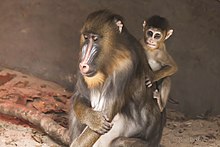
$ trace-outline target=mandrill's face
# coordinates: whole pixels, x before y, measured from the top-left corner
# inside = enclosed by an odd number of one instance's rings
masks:
[[[103,84],[105,79],[105,77],[104,73],[100,69],[100,65],[104,64],[103,63],[99,63],[101,49],[100,42],[101,38],[100,35],[94,33],[82,32],[81,37],[81,51],[79,67],[81,75],[83,76],[89,88],[94,88]]]
[[[123,60],[125,55],[125,51],[121,56],[120,52],[123,50],[120,43],[120,38],[124,35],[121,35],[123,26],[122,21],[117,18],[119,16],[109,17],[109,13],[102,13],[98,12],[93,14],[89,15],[83,26],[81,30],[80,46],[81,50],[79,60],[80,58],[79,66],[79,70],[85,81],[85,82],[89,88],[94,88],[103,84],[107,77],[108,76],[115,72],[118,66],[119,60]],[[120,45],[121,49],[118,49]],[[121,57],[119,57],[119,53]]]
[[[98,44],[100,38],[99,35],[91,33],[83,33],[81,36],[82,47],[81,52],[81,56],[79,66],[80,71],[83,76],[91,77],[95,75],[97,71],[96,70],[95,58],[97,58],[97,56],[100,50],[100,48]]]

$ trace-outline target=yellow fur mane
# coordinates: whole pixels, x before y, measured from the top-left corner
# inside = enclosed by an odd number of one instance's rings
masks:
[[[96,75],[95,75],[92,77],[88,77],[84,76],[85,81],[87,84],[88,88],[95,88],[102,85],[104,83],[105,79],[105,75],[103,73],[99,72],[97,72]]]

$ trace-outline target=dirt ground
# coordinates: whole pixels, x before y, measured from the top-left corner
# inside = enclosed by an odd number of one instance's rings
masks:
[[[0,70],[0,103],[5,103],[9,101],[29,107],[33,108],[52,117],[56,121],[63,126],[67,127],[67,120],[68,104],[71,93],[67,91],[60,86],[54,83],[42,80],[32,76],[26,75],[16,71],[5,69]],[[162,142],[161,141],[162,147],[177,147],[175,146],[184,147],[220,147],[220,116],[210,117],[206,117],[200,116],[200,118],[195,119],[191,119],[187,118],[182,114],[173,110],[167,109],[167,123],[163,133]],[[57,147],[62,146],[55,142],[44,133],[40,130],[28,123],[17,119],[16,118],[0,115],[0,147]]]

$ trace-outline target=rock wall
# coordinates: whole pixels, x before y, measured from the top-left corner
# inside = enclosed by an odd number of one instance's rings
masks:
[[[75,80],[74,76],[78,66],[76,65],[78,58],[80,28],[88,14],[93,11],[106,8],[112,10],[125,18],[125,23],[132,34],[138,38],[142,38],[142,23],[143,19],[152,15],[157,14],[166,17],[169,21],[174,30],[174,34],[167,42],[167,49],[176,61],[179,67],[179,72],[172,77],[172,89],[170,97],[176,100],[180,104],[169,104],[169,106],[181,111],[191,116],[214,114],[220,114],[219,100],[220,82],[219,78],[220,72],[220,48],[220,4],[219,0],[184,0],[180,1],[170,0],[141,0],[137,1],[127,0],[117,0],[113,1],[105,0],[86,0],[82,1],[72,0],[37,0],[33,1],[27,0],[2,0],[0,7],[0,66],[7,67],[40,77],[47,80],[54,81],[70,89],[73,89]]]

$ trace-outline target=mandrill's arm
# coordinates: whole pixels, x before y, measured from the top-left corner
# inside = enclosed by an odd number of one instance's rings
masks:
[[[82,97],[75,97],[73,104],[73,109],[77,118],[82,124],[86,124],[89,128],[96,132],[100,134],[103,134],[109,131],[110,130],[112,125],[110,123],[107,117],[107,116],[104,115],[103,112],[98,111],[94,111],[90,106],[90,101]]]
[[[107,127],[109,128],[105,130],[108,131],[110,130],[112,126],[111,122],[114,117],[121,109],[124,104],[124,100],[122,95],[124,94],[123,92],[129,80],[128,81],[129,74],[127,73],[130,73],[129,68],[125,69],[123,69],[123,72],[115,72],[115,74],[111,77],[108,78],[110,79],[106,82],[109,82],[108,86],[106,88],[105,86],[107,95],[105,95],[105,100],[107,100],[105,104],[105,108],[102,113],[97,111],[95,111],[90,108],[81,102],[83,102],[82,100],[78,100],[77,103],[78,110],[82,107],[85,114],[85,117],[79,117],[79,118],[84,120],[84,122],[86,122],[87,126],[84,130],[80,135],[80,136],[73,141],[70,147],[92,147],[99,138],[103,133],[99,133],[93,129],[88,125],[88,121],[94,123],[94,120],[100,127],[100,124],[101,124],[103,129]],[[106,115],[105,119],[108,118],[105,123],[101,123],[99,122],[103,122],[103,120],[101,121],[97,119],[100,118],[96,116],[104,117],[104,113]],[[101,114],[99,115],[93,115],[94,112],[99,113]],[[82,112],[75,112],[79,114]],[[132,67],[130,69],[133,67],[129,66],[127,67]],[[89,115],[93,114],[92,115],[92,116]]]
[[[79,119],[80,120],[86,124],[87,124],[88,128],[87,126],[82,133],[81,133],[79,137],[78,137],[71,143],[70,147],[92,147],[94,143],[98,140],[101,135],[105,133],[97,133],[99,132],[97,131],[92,130],[90,126],[89,127],[88,122],[92,124],[94,124],[94,122],[96,122],[95,124],[99,125],[101,124],[99,123],[103,121],[102,120],[100,121],[100,117],[103,117],[102,113],[97,111],[95,111],[90,108],[86,105],[85,104],[81,99],[79,102],[78,100],[74,109],[76,109],[75,113],[76,113]],[[108,119],[109,117],[108,121],[111,122],[113,118],[114,115],[115,117],[115,111],[112,109],[108,109],[107,108],[108,112],[106,112]],[[111,124],[108,124],[107,127],[108,127],[107,131],[111,128]],[[96,113],[96,114],[94,114],[92,113]],[[99,114],[97,114],[97,113],[101,113]],[[105,128],[105,126],[102,127]],[[85,116],[82,116],[83,115]]]

